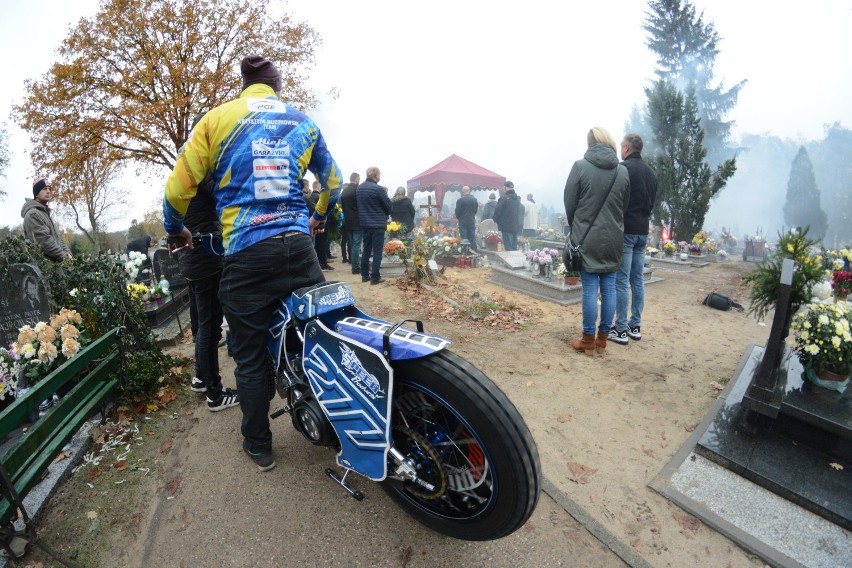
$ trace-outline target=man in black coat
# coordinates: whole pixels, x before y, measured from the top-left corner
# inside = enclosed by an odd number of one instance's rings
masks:
[[[656,197],[657,187],[657,177],[641,156],[643,141],[638,134],[626,134],[621,143],[622,164],[628,169],[630,184],[629,204],[624,212],[624,233],[621,265],[616,275],[616,305],[615,320],[609,335],[609,340],[621,345],[628,344],[628,339],[641,340],[641,318],[644,305],[644,260],[649,230],[649,221]],[[631,313],[628,321],[628,284],[632,295]]]
[[[455,207],[455,215],[458,220],[459,225],[460,239],[469,241],[471,250],[477,253],[476,238],[476,216],[478,209],[478,202],[476,198],[471,195],[471,190],[469,186],[465,185],[462,189],[462,196],[457,201]]]
[[[384,246],[384,239],[387,226],[388,218],[392,210],[392,203],[388,195],[386,188],[378,184],[381,174],[378,167],[369,167],[366,173],[367,180],[360,185],[357,190],[358,196],[357,202],[361,229],[363,236],[363,252],[360,264],[362,282],[369,282],[374,285],[384,281],[380,275],[380,269]],[[372,255],[373,260],[371,268],[369,260]]]
[[[504,185],[503,194],[499,199],[496,207],[493,220],[497,223],[498,227],[502,234],[504,248],[507,252],[517,250],[517,235],[522,227],[522,205],[520,201],[520,197],[515,193],[513,181],[506,181]]]
[[[350,182],[344,185],[340,195],[340,201],[344,219],[344,232],[347,238],[350,247],[349,258],[352,274],[356,274],[360,273],[360,264],[362,240],[362,234],[357,202],[357,189],[360,183],[360,174],[353,172],[350,176]]]

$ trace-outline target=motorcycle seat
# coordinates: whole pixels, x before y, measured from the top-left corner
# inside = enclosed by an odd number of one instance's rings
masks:
[[[298,319],[305,320],[348,306],[353,306],[357,303],[347,283],[338,281],[328,281],[295,290],[292,295],[293,312]]]

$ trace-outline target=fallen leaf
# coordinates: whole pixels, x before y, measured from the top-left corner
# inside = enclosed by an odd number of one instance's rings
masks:
[[[88,519],[92,520],[93,519],[97,518],[98,514],[96,511],[88,511],[86,515]]]
[[[180,486],[182,480],[182,476],[178,474],[177,476],[170,481],[167,485],[167,490],[172,496],[176,493]]]
[[[568,478],[578,484],[585,484],[589,482],[591,478],[597,471],[597,469],[575,462],[568,462],[567,464],[569,471]]]
[[[697,424],[686,424],[688,425],[684,425],[684,429],[688,432],[692,433],[697,426]]]
[[[93,468],[88,472],[87,477],[87,481],[90,481],[97,477],[101,476],[101,471],[97,468]]]
[[[71,456],[72,452],[69,450],[70,451],[66,451],[59,453],[53,461],[54,463],[57,462],[61,461]]]
[[[725,387],[719,383],[715,381],[711,381],[708,385],[716,391],[719,392],[723,391]]]
[[[676,511],[672,513],[673,518],[679,523],[682,528],[681,533],[688,538],[692,538],[702,526],[702,522],[698,518],[683,512]]]
[[[527,387],[531,387],[534,383],[531,379],[530,381],[527,381],[526,385]]]
[[[171,450],[172,446],[172,441],[170,440],[166,440],[161,444],[160,451],[161,453],[165,453]]]
[[[829,465],[834,469],[840,471],[841,471],[844,469],[843,465],[835,462],[833,462]]]
[[[128,462],[125,460],[120,460],[114,465],[115,469],[119,471],[123,471],[127,469],[128,467]]]
[[[558,417],[557,420],[559,423],[563,423],[568,422],[572,420],[572,415],[570,414],[565,414]]]

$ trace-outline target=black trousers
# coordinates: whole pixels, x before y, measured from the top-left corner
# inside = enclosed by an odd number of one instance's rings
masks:
[[[266,347],[270,324],[281,299],[300,288],[325,281],[311,238],[302,232],[280,238],[270,238],[225,258],[223,274],[220,284],[219,297],[230,327],[238,393],[243,416],[241,428],[245,448],[253,452],[271,452],[272,436],[269,424],[269,403],[266,372]]]

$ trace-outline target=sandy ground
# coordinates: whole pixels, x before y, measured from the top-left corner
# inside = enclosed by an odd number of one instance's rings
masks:
[[[646,486],[700,423],[750,343],[764,344],[769,329],[742,313],[716,311],[700,304],[705,295],[714,289],[743,301],[739,277],[753,265],[734,262],[706,266],[690,273],[657,271],[664,280],[647,286],[641,341],[622,346],[611,343],[603,356],[588,357],[571,351],[568,342],[580,334],[581,306],[563,307],[489,284],[489,269],[447,269],[444,280],[458,297],[467,293],[519,308],[514,319],[470,320],[431,295],[413,296],[390,283],[369,287],[342,265],[327,277],[349,281],[363,309],[391,321],[408,318],[423,319],[427,330],[453,339],[452,349],[483,369],[509,396],[523,414],[537,442],[545,477],[618,539],[654,566],[763,566],[762,562]],[[150,475],[134,476],[131,488],[108,487],[120,477],[89,479],[88,503],[80,503],[83,469],[54,500],[42,529],[45,539],[58,547],[75,530],[90,535],[85,545],[70,540],[59,547],[69,556],[89,559],[92,566],[272,566],[284,561],[322,565],[457,566],[617,566],[623,563],[545,494],[531,521],[514,535],[493,543],[461,543],[424,530],[393,505],[378,488],[363,480],[356,484],[369,495],[360,505],[332,485],[321,471],[334,463],[332,452],[306,444],[284,417],[272,424],[279,467],[260,475],[239,450],[239,410],[208,413],[201,397],[182,395],[167,420],[161,416],[149,443],[160,452],[139,450],[138,462],[152,468]],[[88,506],[89,526],[92,512],[105,521],[95,531],[60,527]],[[231,385],[233,365],[222,350],[223,378]],[[40,553],[31,557],[47,564],[47,557]],[[80,546],[90,547],[81,557]]]

